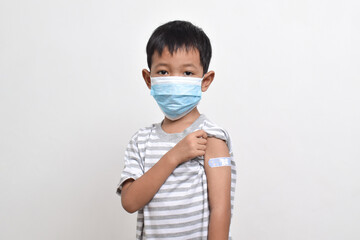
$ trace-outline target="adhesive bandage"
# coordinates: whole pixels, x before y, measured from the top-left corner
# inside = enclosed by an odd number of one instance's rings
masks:
[[[215,158],[209,159],[208,163],[210,167],[218,167],[227,166],[231,166],[231,162],[232,158],[230,157],[218,157],[220,158]]]

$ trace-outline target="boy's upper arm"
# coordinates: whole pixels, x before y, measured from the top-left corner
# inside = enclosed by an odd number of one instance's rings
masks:
[[[132,138],[128,144],[125,151],[124,160],[124,168],[121,174],[120,182],[119,182],[117,190],[117,194],[121,195],[122,190],[125,185],[125,182],[129,182],[129,180],[135,180],[143,175],[144,171],[143,169],[144,169],[142,161],[137,144],[137,137],[138,133],[136,133]]]
[[[207,138],[207,146],[205,156],[205,169],[207,177],[208,186],[209,198],[210,209],[219,208],[230,209],[231,199],[231,166],[213,167],[209,167],[209,160],[213,158],[224,157],[230,157],[229,150],[226,143],[222,140],[217,138]]]

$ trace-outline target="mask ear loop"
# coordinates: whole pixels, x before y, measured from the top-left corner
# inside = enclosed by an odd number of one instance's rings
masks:
[[[206,73],[202,75],[201,82],[202,82],[205,77]]]
[[[204,73],[201,79],[201,88],[202,86],[203,81],[205,77],[205,75],[208,73]]]

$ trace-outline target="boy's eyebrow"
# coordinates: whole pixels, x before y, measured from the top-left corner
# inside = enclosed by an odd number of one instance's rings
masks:
[[[184,64],[181,66],[186,67],[192,67],[196,68],[196,66],[194,64],[190,63],[188,64]]]
[[[164,63],[161,63],[157,64],[154,66],[155,68],[165,66],[166,67],[170,64]],[[183,64],[182,67],[191,67],[196,68],[196,65],[195,65],[191,63],[186,63],[188,64]]]
[[[165,67],[169,65],[165,63],[160,63],[154,66],[155,68],[163,66],[165,66]]]

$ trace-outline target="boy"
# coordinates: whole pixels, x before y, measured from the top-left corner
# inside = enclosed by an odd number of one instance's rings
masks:
[[[211,57],[211,44],[205,33],[199,28],[186,21],[171,21],[157,28],[149,39],[146,49],[149,70],[143,69],[142,74],[146,84],[165,116],[162,122],[139,130],[130,140],[125,153],[125,164],[117,191],[121,196],[122,204],[125,210],[131,213],[138,211],[136,239],[210,239],[221,240],[230,239],[229,230],[234,195],[236,174],[235,163],[232,159],[232,152],[230,138],[226,131],[214,124],[198,111],[197,105],[201,97],[201,92],[205,92],[213,81],[215,73],[208,70]]]

